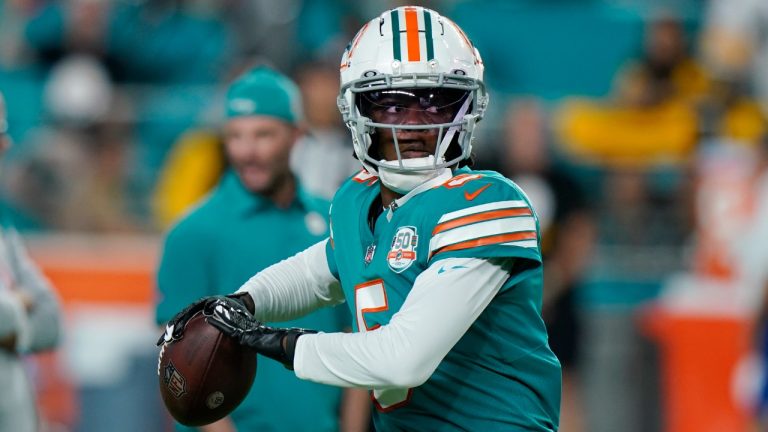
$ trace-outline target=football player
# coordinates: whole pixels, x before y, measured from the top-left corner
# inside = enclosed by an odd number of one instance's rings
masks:
[[[462,30],[452,21],[423,7],[400,7],[386,12],[364,25],[346,49],[341,60],[341,87],[338,103],[364,170],[344,182],[333,199],[330,238],[255,275],[232,296],[203,298],[178,314],[168,325],[159,343],[180,337],[187,318],[202,309],[211,324],[268,357],[278,360],[302,379],[344,387],[371,388],[376,430],[506,430],[553,431],[558,429],[561,382],[560,364],[548,346],[546,331],[541,317],[542,271],[538,219],[522,189],[495,172],[470,170],[473,134],[488,105],[481,57]],[[354,320],[356,333],[320,333],[303,329],[276,329],[262,322],[288,320],[345,301]]]

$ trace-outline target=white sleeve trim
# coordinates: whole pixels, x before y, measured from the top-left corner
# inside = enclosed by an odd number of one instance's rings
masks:
[[[253,299],[255,306],[255,318],[264,321],[288,321],[305,315],[321,307],[344,303],[344,295],[338,280],[333,276],[328,266],[326,251],[327,238],[301,252],[269,267],[258,273],[245,283],[237,292],[247,292]]]
[[[446,258],[435,263],[418,276],[400,311],[395,314],[389,323],[375,330],[361,333],[323,333],[301,336],[297,342],[294,363],[295,373],[299,378],[336,386],[380,389],[416,387],[424,383],[432,374],[443,359],[474,322],[499,291],[509,276],[512,260],[497,261],[473,258]]]

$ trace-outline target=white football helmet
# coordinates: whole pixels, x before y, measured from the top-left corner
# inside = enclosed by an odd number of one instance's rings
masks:
[[[380,170],[420,176],[451,167],[470,157],[475,124],[482,118],[488,103],[488,97],[483,81],[483,63],[478,52],[461,29],[452,21],[431,10],[416,6],[406,6],[387,11],[364,25],[347,47],[341,60],[341,87],[337,102],[345,123],[351,132],[356,155],[368,172],[378,175]],[[389,122],[375,122],[365,113],[364,105],[386,93],[398,93],[405,94],[428,106],[430,100],[439,99],[440,91],[446,97],[454,98],[448,120],[424,124],[399,124],[396,120]],[[397,130],[438,130],[438,140],[434,156],[415,159],[402,159],[397,141]],[[390,129],[395,137],[397,161],[378,160],[370,151],[373,141],[371,135],[378,128]]]

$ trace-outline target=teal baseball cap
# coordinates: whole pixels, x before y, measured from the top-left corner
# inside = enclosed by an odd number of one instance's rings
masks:
[[[260,66],[249,71],[242,75],[230,85],[226,97],[226,118],[230,118],[246,116],[267,116],[274,117],[295,125],[303,119],[301,98],[299,90],[296,84],[286,76],[268,67]]]

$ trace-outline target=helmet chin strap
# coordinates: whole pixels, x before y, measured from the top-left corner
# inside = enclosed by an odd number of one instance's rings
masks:
[[[432,179],[445,174],[451,170],[447,167],[437,168],[430,170],[402,170],[398,161],[391,161],[381,160],[378,169],[379,178],[386,187],[395,192],[403,195],[408,193],[418,186]],[[458,126],[451,126],[437,147],[437,157],[431,155],[426,157],[420,158],[402,159],[402,168],[434,166],[445,163],[444,156],[455,134],[461,128]],[[464,102],[452,122],[456,122],[464,117],[469,109],[472,99],[471,93]]]
[[[452,140],[455,134],[461,128],[458,126],[452,126],[446,133],[441,142],[438,146],[437,155],[437,159],[443,159]],[[474,95],[470,93],[462,105],[454,118],[453,122],[457,122],[465,116],[468,111]]]

